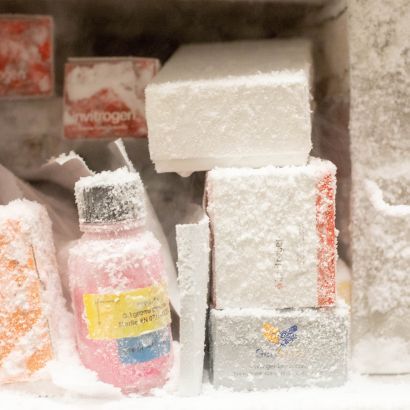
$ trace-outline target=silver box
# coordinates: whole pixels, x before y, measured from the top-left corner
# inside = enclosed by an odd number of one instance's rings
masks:
[[[237,390],[256,390],[280,387],[307,386],[322,386],[329,387],[343,384],[347,377],[349,312],[346,306],[331,307],[333,308],[272,310],[254,309],[238,309],[212,310],[210,321],[211,353],[211,369],[214,385],[228,387]]]

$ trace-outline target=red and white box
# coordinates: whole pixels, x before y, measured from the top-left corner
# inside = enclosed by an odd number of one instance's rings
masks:
[[[82,58],[70,59],[65,67],[64,112],[64,136],[69,139],[90,139],[113,138],[138,138],[147,136],[147,128],[145,116],[145,88],[158,71],[160,65],[159,60],[153,58],[137,57],[128,58]]]
[[[8,15],[2,15],[0,21],[0,97],[14,98],[19,97],[47,97],[53,94],[54,81],[53,60],[53,21],[50,16]]]
[[[307,166],[267,167],[258,169],[244,168],[221,168],[210,171],[207,176],[207,210],[210,217],[213,241],[213,301],[216,309],[235,308],[280,308],[332,306],[335,301],[336,238],[335,217],[336,167],[328,161],[311,158]]]

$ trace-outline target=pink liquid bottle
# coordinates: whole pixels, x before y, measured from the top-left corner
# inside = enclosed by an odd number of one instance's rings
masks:
[[[159,243],[152,233],[144,228],[145,212],[143,186],[138,174],[123,168],[112,172],[108,171],[80,179],[74,187],[83,237],[69,250],[69,271],[76,325],[77,346],[81,360],[86,367],[96,372],[100,380],[120,388],[125,393],[148,393],[150,389],[164,385],[173,362],[172,341],[170,326],[171,321],[166,279]]]

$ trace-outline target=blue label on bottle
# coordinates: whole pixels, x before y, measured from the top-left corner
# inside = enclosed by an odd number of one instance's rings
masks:
[[[171,345],[170,334],[169,328],[165,328],[160,330],[152,332],[136,337],[117,339],[119,357],[121,362],[126,364],[130,364],[146,362],[156,359],[169,353]]]

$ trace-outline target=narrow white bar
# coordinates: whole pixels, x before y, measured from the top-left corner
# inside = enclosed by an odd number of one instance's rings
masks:
[[[202,212],[202,217],[195,223],[177,225],[176,230],[178,253],[178,279],[180,287],[181,304],[180,327],[180,373],[179,394],[185,396],[192,396],[200,394],[202,386],[206,319],[207,302],[209,275],[210,240],[208,219]]]

